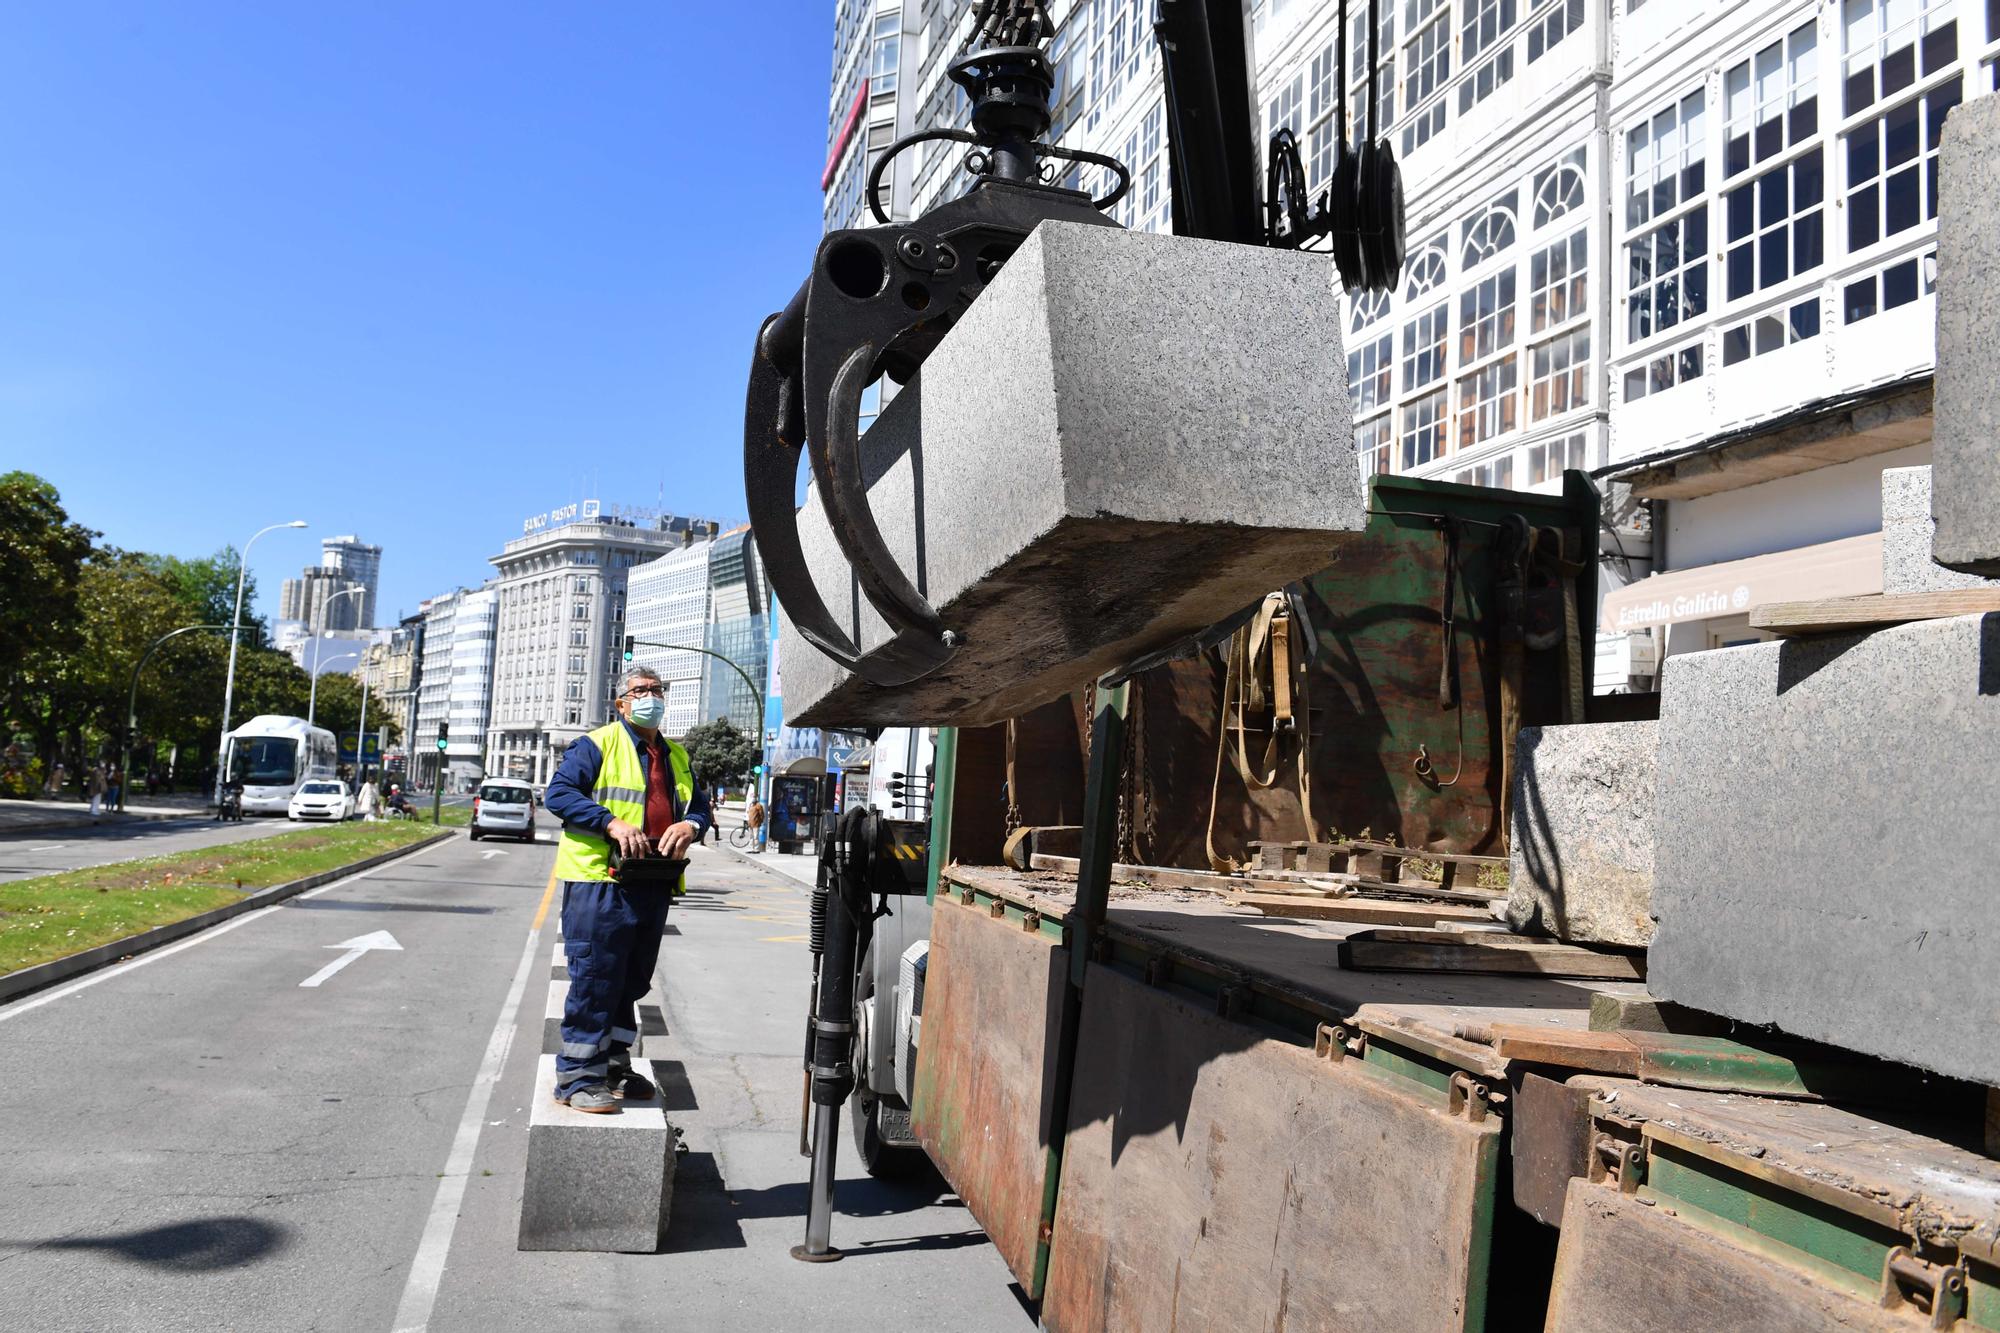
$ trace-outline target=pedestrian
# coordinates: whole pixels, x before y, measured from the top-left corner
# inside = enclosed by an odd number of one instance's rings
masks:
[[[636,1004],[650,988],[671,897],[686,890],[681,883],[620,885],[613,877],[610,859],[613,842],[623,857],[642,857],[650,852],[681,860],[713,823],[708,795],[695,784],[686,749],[658,733],[665,711],[665,690],[656,672],[637,666],[625,670],[616,702],[618,718],[571,743],[546,788],[543,805],[563,823],[555,869],[563,889],[561,920],[570,976],[556,1064],[556,1099],[579,1111],[615,1113],[619,1097],[651,1098],[654,1085],[633,1071],[630,1051],[637,1037]]]
[[[104,766],[100,763],[93,763],[86,777],[85,789],[89,799],[90,816],[94,823],[100,819],[103,800],[107,789],[107,778]]]
[[[108,807],[114,810],[118,808],[121,794],[123,777],[121,768],[113,764],[108,773],[105,797]]]
[[[48,775],[47,794],[50,799],[60,800],[66,779],[66,769],[63,763],[58,759],[53,764]]]
[[[379,792],[376,784],[363,782],[360,786],[357,799],[357,811],[362,822],[375,822],[378,805]]]

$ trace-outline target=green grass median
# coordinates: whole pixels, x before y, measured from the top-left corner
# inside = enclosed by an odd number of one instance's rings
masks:
[[[343,824],[282,834],[243,843],[127,861],[0,884],[0,975],[52,960],[230,904],[255,891],[345,866],[432,837],[436,829],[425,820]]]

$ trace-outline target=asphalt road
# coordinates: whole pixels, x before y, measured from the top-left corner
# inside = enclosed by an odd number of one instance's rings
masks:
[[[496,848],[458,838],[58,989],[0,1008],[0,1329],[64,1330],[654,1328],[1031,1330],[998,1257],[962,1207],[937,1185],[881,1187],[845,1155],[834,1240],[857,1253],[836,1266],[798,1265],[786,1252],[802,1235],[804,1163],[795,1153],[805,972],[805,890],[716,852],[698,849],[693,893],[676,908],[661,967],[669,1035],[648,1048],[691,1150],[680,1159],[669,1252],[659,1255],[525,1254],[515,1249],[530,1083],[539,1050],[551,938],[533,927],[550,880],[553,845]],[[300,984],[346,954],[336,945],[387,930],[401,950],[368,950],[311,989]],[[479,1078],[496,1061],[498,1084]]]
[[[0,835],[0,882],[56,872],[261,838],[307,826],[278,817],[250,817],[241,822],[222,823],[203,815],[189,818],[54,829]]]

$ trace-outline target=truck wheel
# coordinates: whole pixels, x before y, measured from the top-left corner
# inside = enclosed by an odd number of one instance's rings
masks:
[[[889,1145],[882,1140],[879,1121],[880,1099],[857,1088],[850,1100],[848,1109],[855,1149],[865,1168],[873,1178],[885,1180],[911,1180],[921,1178],[932,1169],[927,1155],[919,1148]]]

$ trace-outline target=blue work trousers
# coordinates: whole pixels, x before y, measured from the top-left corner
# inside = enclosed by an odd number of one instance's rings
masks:
[[[557,1096],[566,1096],[579,1087],[607,1083],[611,1053],[628,1051],[637,1039],[636,1004],[650,988],[672,893],[666,886],[626,889],[612,882],[564,881],[561,919],[569,979],[557,1063]]]

